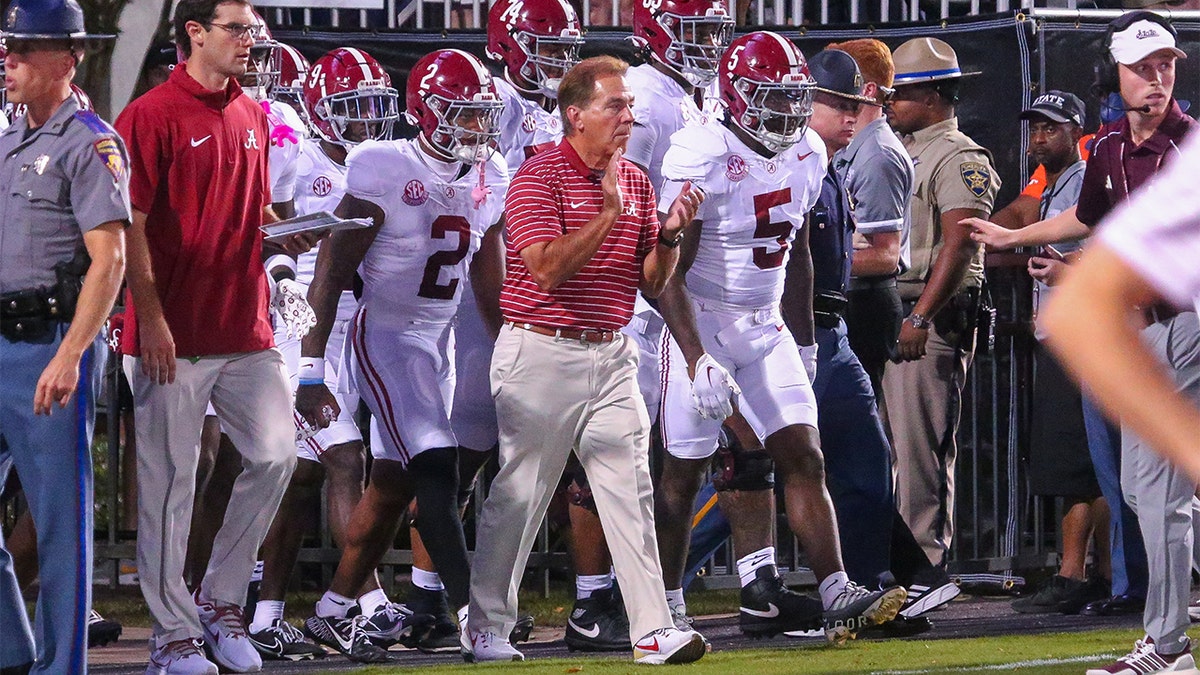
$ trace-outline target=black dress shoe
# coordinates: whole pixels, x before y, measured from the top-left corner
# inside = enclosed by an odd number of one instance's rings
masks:
[[[1129,595],[1124,594],[1088,603],[1079,613],[1088,616],[1114,616],[1140,614],[1145,610],[1145,599]]]

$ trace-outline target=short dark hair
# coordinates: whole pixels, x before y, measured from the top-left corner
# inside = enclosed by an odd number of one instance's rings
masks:
[[[191,56],[191,41],[186,29],[187,22],[193,21],[208,26],[215,17],[219,6],[225,4],[251,5],[250,0],[180,0],[175,9],[172,21],[175,42],[182,52],[185,59]]]
[[[574,132],[567,114],[567,107],[574,106],[582,108],[591,104],[595,94],[595,83],[606,77],[625,75],[629,67],[628,63],[615,57],[605,55],[585,59],[570,69],[563,78],[558,89],[558,105],[563,124],[564,135],[571,136]]]

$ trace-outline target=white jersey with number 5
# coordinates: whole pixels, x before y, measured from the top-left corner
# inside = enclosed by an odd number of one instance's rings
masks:
[[[748,309],[776,306],[782,295],[785,272],[791,242],[818,198],[828,162],[824,144],[814,131],[808,130],[803,140],[773,158],[766,158],[753,151],[722,124],[686,127],[674,134],[663,163],[664,186],[660,198],[660,211],[666,211],[687,180],[702,188],[707,195],[696,216],[702,223],[698,252],[686,278],[691,296]]]
[[[479,168],[435,160],[422,151],[415,140],[366,142],[352,150],[347,159],[346,193],[377,205],[383,211],[384,222],[358,269],[364,282],[362,306],[369,309],[375,320],[408,323],[441,323],[450,321],[455,313],[471,257],[478,248],[484,232],[501,216],[508,183],[507,165],[497,152],[484,164],[487,196],[477,207],[473,194],[480,182]]]
[[[556,113],[547,111],[539,104],[526,98],[509,82],[498,77],[492,81],[505,107],[499,121],[500,134],[499,145],[508,166],[508,179],[512,178],[525,160],[544,149],[555,146],[562,138],[562,125],[560,116]]]

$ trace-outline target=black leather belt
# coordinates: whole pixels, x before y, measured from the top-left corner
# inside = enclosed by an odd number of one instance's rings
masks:
[[[886,276],[856,277],[851,278],[847,287],[847,291],[855,291],[882,288],[895,288],[897,285],[896,275],[888,275]]]

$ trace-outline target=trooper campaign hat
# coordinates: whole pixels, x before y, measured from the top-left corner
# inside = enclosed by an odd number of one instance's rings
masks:
[[[849,53],[838,50],[825,50],[819,52],[808,60],[810,74],[815,79],[817,91],[871,105],[880,105],[877,101],[862,94],[864,81],[856,61]]]
[[[939,39],[928,37],[914,38],[904,43],[893,52],[893,59],[895,67],[894,87],[958,78],[981,74],[978,72],[962,72],[956,53],[950,45]]]
[[[87,32],[84,22],[84,11],[76,0],[12,0],[4,17],[2,34],[5,40],[76,40],[83,41],[113,39],[116,35],[91,34]]]

